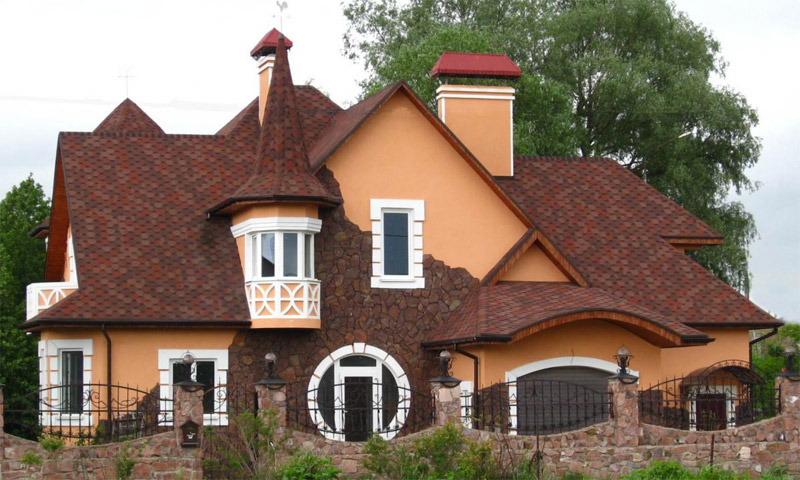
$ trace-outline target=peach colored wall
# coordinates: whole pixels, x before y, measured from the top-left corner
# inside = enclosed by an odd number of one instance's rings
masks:
[[[486,168],[494,176],[510,176],[512,172],[512,99],[506,98],[514,94],[514,88],[479,86],[442,85],[439,90],[441,95],[478,96],[482,98],[458,98],[438,97],[439,116]]]
[[[177,349],[181,350],[204,349],[228,349],[237,331],[233,329],[205,329],[197,327],[188,329],[141,328],[137,329],[127,328],[121,329],[109,328],[108,333],[112,342],[112,382],[148,390],[159,382],[158,357],[158,349]],[[106,340],[99,328],[93,329],[76,328],[72,329],[48,329],[41,332],[41,340],[62,339],[93,339],[92,378],[93,383],[105,383],[107,371],[106,363],[107,353]]]
[[[745,328],[738,329],[730,328],[700,328],[699,330],[716,340],[707,345],[667,349],[663,349],[661,353],[662,363],[664,367],[662,371],[662,379],[675,376],[684,376],[699,368],[705,367],[722,360],[736,360],[749,361],[749,330]]]
[[[501,279],[501,281],[529,281],[552,282],[569,282],[569,280],[545,254],[538,245],[534,244],[514,263],[506,274]]]
[[[370,199],[425,199],[425,220],[423,226],[423,251],[453,267],[465,267],[474,277],[483,277],[527,230],[523,224],[411,102],[403,93],[398,93],[382,107],[343,145],[327,161],[326,166],[333,171],[343,195],[347,217],[365,231],[371,231]]]
[[[238,212],[232,216],[232,225],[236,225],[244,221],[254,218],[283,217],[304,217],[318,219],[318,207],[314,205],[289,203],[291,204],[253,205],[248,207]]]
[[[577,356],[594,358],[614,363],[613,356],[623,344],[636,356],[632,364],[632,368],[640,371],[644,380],[648,380],[653,376],[651,372],[659,372],[661,368],[660,348],[645,341],[633,333],[623,328],[602,320],[588,320],[575,322],[550,329],[509,344],[467,347],[463,349],[480,357],[480,379],[482,386],[504,381],[506,372],[529,363],[552,358]],[[471,359],[454,354],[453,371],[455,376],[464,380],[473,380],[473,364]]]
[[[259,122],[262,122],[266,105],[274,63],[274,56],[270,61],[269,68],[265,68],[259,72]]]

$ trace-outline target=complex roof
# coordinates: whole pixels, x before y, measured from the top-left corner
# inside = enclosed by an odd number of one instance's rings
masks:
[[[80,289],[27,323],[29,328],[50,323],[130,323],[247,325],[249,317],[236,245],[225,218],[206,219],[204,208],[216,204],[220,208],[248,199],[313,198],[330,203],[339,202],[314,176],[325,160],[392,96],[402,91],[427,114],[429,120],[531,228],[449,321],[431,337],[431,344],[473,341],[510,341],[553,324],[594,315],[633,330],[654,343],[669,346],[710,340],[692,326],[711,325],[774,326],[780,323],[684,255],[670,243],[720,243],[719,234],[616,163],[605,159],[551,158],[517,158],[514,178],[496,181],[402,81],[344,111],[313,87],[292,85],[283,41],[277,40],[275,69],[263,129],[259,124],[257,98],[214,135],[168,135],[133,102],[125,99],[93,133],[64,133],[59,137],[53,210],[49,225],[50,241],[46,281],[59,281],[68,224],[72,228]],[[533,242],[538,242],[577,285],[553,283],[497,283],[505,269]]]
[[[501,54],[489,54],[444,52],[434,65],[429,74],[431,77],[442,76],[473,77],[508,79],[515,79],[521,76],[521,70],[508,56]]]

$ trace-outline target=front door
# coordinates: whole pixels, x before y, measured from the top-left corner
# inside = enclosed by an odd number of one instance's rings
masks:
[[[725,393],[708,393],[706,394],[697,394],[695,401],[697,430],[706,431],[727,429],[726,403],[727,398]]]
[[[373,410],[372,406],[373,394],[373,386],[372,377],[345,377],[344,382],[344,433],[346,441],[366,441],[373,429]]]

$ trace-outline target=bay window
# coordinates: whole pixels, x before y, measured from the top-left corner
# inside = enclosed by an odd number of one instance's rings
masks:
[[[250,245],[249,250],[251,261],[249,277],[253,279],[292,278],[300,278],[309,279],[314,277],[314,234],[301,232],[257,232],[250,235]]]

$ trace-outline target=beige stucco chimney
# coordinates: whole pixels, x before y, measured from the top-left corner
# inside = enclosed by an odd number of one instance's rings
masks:
[[[264,114],[275,62],[275,55],[278,43],[278,39],[283,36],[281,32],[274,28],[268,32],[250,52],[251,57],[255,59],[258,63],[259,87],[259,121],[263,121]],[[288,38],[284,36],[284,43],[287,50],[291,48],[293,44]]]
[[[513,101],[515,97],[515,88],[507,86],[459,85],[445,83],[437,89],[437,102],[439,117],[455,134],[493,176],[513,176]],[[522,72],[506,55],[458,53],[445,52],[436,63],[430,73],[432,77],[488,78],[505,80],[518,78]]]

